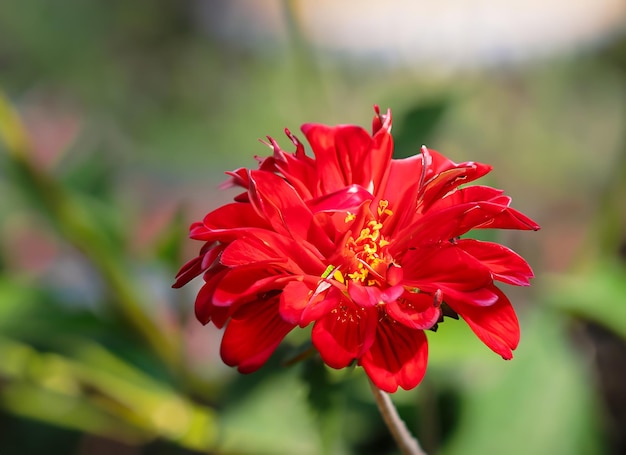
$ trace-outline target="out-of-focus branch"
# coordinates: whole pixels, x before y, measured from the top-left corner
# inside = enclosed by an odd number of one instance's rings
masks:
[[[0,141],[4,143],[7,153],[9,173],[15,181],[16,185],[38,208],[44,212],[66,241],[78,248],[93,265],[111,292],[116,309],[133,330],[137,332],[166,364],[174,370],[180,365],[179,341],[166,336],[153,319],[148,316],[142,307],[142,295],[132,282],[130,268],[120,256],[116,254],[110,242],[84,208],[74,200],[69,192],[55,179],[33,163],[31,149],[27,135],[18,116],[4,95],[0,91]]]

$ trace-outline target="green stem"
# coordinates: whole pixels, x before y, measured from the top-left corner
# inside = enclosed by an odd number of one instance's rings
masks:
[[[407,428],[405,423],[400,417],[395,407],[388,394],[381,390],[370,380],[369,383],[377,405],[382,417],[403,455],[426,455],[419,443],[411,434]]]
[[[113,295],[116,308],[125,321],[145,339],[147,343],[164,362],[175,371],[180,360],[178,345],[173,339],[167,337],[151,317],[147,315],[143,308],[141,294],[133,284],[128,265],[121,258],[116,256],[115,250],[83,207],[75,201],[62,185],[34,165],[29,142],[19,117],[0,91],[0,139],[5,143],[11,168],[17,185],[49,218],[66,241],[78,248],[97,270]]]

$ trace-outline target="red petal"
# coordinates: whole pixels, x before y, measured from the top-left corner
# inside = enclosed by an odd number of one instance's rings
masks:
[[[283,291],[280,297],[279,312],[282,318],[289,323],[299,324],[302,312],[308,303],[312,292],[308,285],[298,280],[290,281],[283,289]]]
[[[288,275],[280,275],[272,273],[274,271],[263,268],[251,268],[242,267],[229,270],[223,277],[218,284],[213,297],[213,304],[217,306],[229,306],[236,302],[244,300],[256,294],[263,293],[273,290],[279,290],[283,288],[287,282],[297,277]]]
[[[299,281],[292,281],[285,286],[280,298],[280,315],[287,321],[305,327],[313,321],[325,316],[330,311],[338,305],[342,293],[328,282],[323,281],[318,284]],[[311,289],[317,287],[314,291]]]
[[[266,230],[256,230],[248,233],[246,237],[235,240],[226,248],[220,259],[221,264],[232,267],[264,263],[276,265],[280,270],[298,275],[303,274],[319,275],[324,272],[325,267],[322,254],[310,243],[304,240],[297,242],[292,238]]]
[[[238,168],[237,170],[225,172],[227,173],[225,174],[231,177],[224,182],[220,186],[221,189],[225,189],[230,188],[234,186],[239,186],[247,189],[249,186],[249,182],[247,170],[246,168]]]
[[[411,329],[403,325],[384,318],[379,322],[375,340],[370,350],[365,353],[359,361],[374,384],[382,390],[391,393],[395,392],[399,386],[408,391],[417,386],[421,381],[426,371],[428,354],[427,340],[423,331]]]
[[[395,256],[408,249],[417,245],[434,244],[460,236],[475,228],[500,228],[526,230],[539,228],[536,223],[505,205],[485,201],[465,203],[447,208],[440,211],[430,211],[410,225],[398,232],[396,239],[389,247],[390,254]]]
[[[322,287],[318,286],[318,288],[307,305],[302,313],[300,324],[301,327],[305,327],[312,322],[325,316],[339,304],[344,294],[337,287],[333,286],[326,292]]]
[[[429,180],[428,177],[424,187],[424,191],[421,197],[421,201],[425,211],[434,202],[439,200],[460,185],[478,179],[491,171],[492,167],[481,163],[469,162],[458,164],[451,162],[443,164],[447,159],[433,150],[428,150],[435,162],[439,162],[439,166],[444,167],[453,166],[444,170],[442,169]]]
[[[531,268],[523,258],[508,248],[499,244],[468,239],[461,239],[456,244],[457,246],[473,256],[490,269],[495,279],[509,284],[521,286],[527,286],[530,284],[529,279],[534,276]]]
[[[445,197],[434,202],[429,210],[434,212],[440,210],[450,207],[470,202],[485,203],[490,203],[502,208],[501,212],[498,217],[492,220],[487,220],[487,225],[478,227],[501,228],[510,229],[537,230],[540,228],[538,224],[518,211],[509,207],[512,198],[503,195],[503,191],[493,188],[485,186],[470,186],[453,192]]]
[[[220,207],[206,215],[203,220],[203,224],[208,228],[213,230],[222,229],[229,229],[245,227],[256,227],[265,228],[269,227],[266,221],[258,215],[252,206],[248,203],[231,203]]]
[[[230,366],[238,366],[238,370],[242,373],[250,373],[261,367],[275,350],[287,333],[293,329],[294,325],[286,322],[278,315],[278,298],[273,298],[265,301],[254,301],[240,308],[232,317],[226,328],[222,341],[220,350],[223,361]]]
[[[216,261],[223,250],[224,246],[218,243],[212,243],[206,242],[201,249],[199,256],[193,259],[187,263],[181,268],[176,277],[176,281],[172,287],[175,288],[179,288],[183,286],[206,270],[216,265]]]
[[[438,245],[410,250],[402,260],[402,266],[404,273],[404,284],[416,287],[421,289],[428,285],[433,292],[440,287],[444,292],[465,291],[471,291],[480,289],[492,283],[490,270],[473,257],[450,242]]]
[[[370,348],[374,340],[374,335],[378,318],[378,310],[373,308],[363,309],[355,306],[349,302],[344,302],[324,317],[318,320],[313,327],[312,334],[312,341],[325,363],[336,369],[344,368]]]
[[[392,124],[392,116],[391,109],[387,110],[386,114],[380,114],[380,108],[378,105],[374,105],[375,115],[372,122],[372,134],[375,135],[381,130],[385,130],[388,134],[391,130]]]
[[[276,173],[283,176],[296,190],[301,197],[305,200],[310,199],[316,195],[318,187],[316,165],[315,160],[306,156],[303,145],[296,137],[292,135],[288,129],[285,129],[285,133],[296,147],[295,153],[285,153],[274,139],[268,136],[268,139],[274,151],[274,156],[266,158],[260,164],[259,169]]]
[[[409,295],[406,294],[407,298],[394,301],[388,303],[385,308],[388,315],[397,321],[410,328],[423,330],[430,329],[439,319],[441,312],[435,299],[432,295],[423,293]]]
[[[262,241],[255,237],[247,237],[235,240],[225,248],[219,261],[225,266],[232,267],[257,263],[278,264],[287,264],[288,258],[283,255],[270,245]]]
[[[281,178],[271,173],[262,171],[250,171],[251,180],[250,197],[252,203],[257,210],[264,215],[278,234],[293,238],[298,241],[308,239],[319,248],[327,251],[333,249],[333,245],[315,219],[312,213],[292,187]]]
[[[196,317],[202,324],[206,324],[211,321],[219,328],[223,327],[233,309],[230,307],[216,307],[212,302],[214,293],[217,285],[221,280],[226,272],[226,270],[211,277],[201,288],[196,298],[195,305],[195,313]]]
[[[333,192],[352,184],[358,184],[369,190],[372,185],[371,177],[373,156],[372,149],[372,138],[363,128],[351,125],[343,125],[334,127],[318,124],[305,124],[301,128],[308,140],[315,155],[318,168],[318,178],[320,179],[322,192],[327,193]]]
[[[314,213],[326,211],[341,211],[356,210],[363,202],[374,199],[372,195],[360,185],[350,185],[332,193],[328,194],[307,202],[309,209]]]
[[[510,302],[503,292],[494,286],[492,289],[499,297],[497,302],[491,306],[485,307],[454,303],[450,305],[468,324],[474,333],[492,350],[507,360],[513,357],[512,351],[516,348],[519,342],[520,334],[519,324],[514,310]]]
[[[433,203],[428,210],[433,212],[442,210],[446,208],[471,202],[488,201],[492,201],[502,196],[503,191],[492,187],[477,185],[472,185],[452,192],[446,196],[441,198]]]
[[[203,261],[203,256],[199,256],[185,263],[176,276],[176,280],[172,287],[175,288],[179,288],[183,286],[201,274],[203,270],[201,265]]]
[[[382,184],[384,189],[378,192],[381,198],[389,201],[389,209],[393,211],[394,215],[385,221],[385,231],[394,231],[397,226],[403,226],[409,223],[413,219],[415,212],[417,195],[420,190],[419,181],[423,171],[423,155],[416,155],[404,159],[396,160],[392,160],[389,167],[389,171]]]
[[[335,145],[337,157],[343,171],[345,185],[355,184],[360,185],[370,191],[373,190],[373,183],[371,179],[372,168],[378,164],[378,158],[372,150],[372,138],[366,130],[358,126],[348,125],[342,125],[335,128]]]
[[[301,128],[307,139],[315,155],[318,169],[318,175],[321,181],[322,188],[322,193],[332,192],[346,186],[335,149],[335,128],[329,126],[318,124],[304,124]]]
[[[504,210],[496,217],[487,220],[483,223],[475,227],[477,228],[504,229],[532,230],[536,231],[540,229],[540,226],[533,220],[522,213],[512,208],[509,207]]]
[[[402,285],[397,285],[383,290],[376,286],[364,286],[352,281],[348,285],[348,292],[350,296],[356,304],[362,307],[371,307],[393,301],[400,297],[403,293],[404,289]]]
[[[382,183],[389,169],[392,159],[394,145],[392,135],[390,134],[391,126],[391,112],[389,109],[381,129],[374,133],[372,140],[371,152],[372,161],[371,180],[373,184],[373,193],[380,196],[384,187]]]
[[[499,296],[492,291],[493,286],[473,290],[465,291],[458,291],[447,289],[443,292],[443,300],[448,303],[462,303],[477,306],[485,307],[490,306],[497,302]],[[432,288],[426,286],[427,290],[432,292]]]

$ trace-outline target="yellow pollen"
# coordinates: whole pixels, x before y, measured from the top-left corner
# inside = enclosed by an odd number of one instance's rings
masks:
[[[379,218],[380,216],[381,218],[383,214],[390,216],[394,213],[391,210],[387,209],[388,205],[389,204],[387,200],[380,200],[378,205],[378,209],[377,210]]]
[[[385,220],[394,214],[388,207],[389,203],[385,200],[379,200],[376,219],[372,219],[361,229],[357,238],[349,237],[346,247],[351,253],[348,257],[352,257],[352,272],[343,272],[339,270],[339,266],[328,266],[321,278],[326,280],[333,279],[344,285],[348,279],[361,282],[368,286],[377,285],[384,275],[385,265],[392,263],[392,259],[388,254],[385,249],[390,243],[381,232]],[[358,217],[354,213],[347,211],[344,222],[348,223],[353,221]]]
[[[381,232],[383,228],[384,220],[393,214],[388,208],[388,201],[380,200],[378,206],[378,215],[377,219],[370,220],[360,231],[357,238],[350,237],[347,244],[347,248],[353,253],[355,258],[358,263],[355,270],[345,275],[345,278],[364,283],[369,286],[376,285],[378,279],[376,274],[382,264],[390,263],[391,259],[384,250],[390,243]]]
[[[338,270],[337,270],[333,273],[333,277],[338,281],[343,284],[345,281],[343,274]]]
[[[364,269],[360,263],[361,267],[356,271],[352,273],[348,274],[348,276],[351,280],[364,282],[367,277],[369,272],[365,268]]]

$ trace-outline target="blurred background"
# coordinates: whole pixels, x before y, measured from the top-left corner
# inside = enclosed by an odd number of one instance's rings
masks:
[[[286,368],[284,363],[308,336],[304,330],[289,338],[261,371],[245,377],[220,363],[218,329],[200,326],[192,314],[197,283],[182,290],[169,289],[180,265],[195,255],[199,245],[187,239],[187,226],[236,194],[217,189],[227,169],[256,166],[253,156],[271,152],[256,140],[271,134],[289,151],[283,128],[296,132],[303,122],[370,124],[375,104],[393,109],[397,157],[413,155],[423,143],[456,161],[477,160],[495,166],[482,183],[505,189],[516,207],[539,222],[541,232],[480,233],[480,237],[502,242],[526,257],[537,275],[530,289],[507,289],[521,320],[522,340],[514,360],[506,363],[486,348],[460,323],[448,322],[429,335],[431,353],[426,378],[417,389],[392,396],[402,415],[430,454],[626,454],[626,104],[626,3],[622,0],[493,0],[397,1],[215,0],[154,1],[4,0],[0,5],[0,204],[0,454],[392,454],[398,453],[380,418],[361,369],[333,371],[314,359]]]

